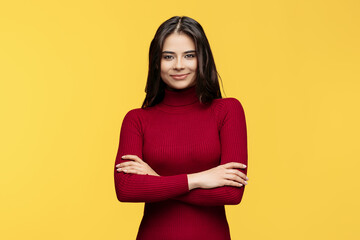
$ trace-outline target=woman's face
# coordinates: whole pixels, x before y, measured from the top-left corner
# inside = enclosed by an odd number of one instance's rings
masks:
[[[190,87],[196,85],[197,59],[194,41],[187,35],[183,33],[172,33],[164,41],[161,59],[161,77],[163,81],[167,84],[167,89],[182,89]]]

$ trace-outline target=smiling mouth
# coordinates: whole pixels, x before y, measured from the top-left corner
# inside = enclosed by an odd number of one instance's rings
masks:
[[[182,77],[187,75],[189,74],[180,74],[178,75],[171,75],[169,76],[176,77]]]
[[[186,79],[189,74],[188,72],[188,74],[174,75],[170,75],[173,79],[178,80],[182,80]]]

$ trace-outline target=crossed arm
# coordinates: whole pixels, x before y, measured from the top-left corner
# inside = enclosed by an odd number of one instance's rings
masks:
[[[223,205],[223,199],[229,198],[229,191],[221,191],[221,187],[227,185],[227,186],[240,187],[248,183],[244,180],[248,180],[245,174],[233,168],[246,168],[246,166],[237,162],[233,162],[224,164],[202,172],[190,174],[187,175],[188,181],[188,187],[190,191],[189,193],[174,197],[172,198],[181,201],[198,205]],[[157,176],[160,177],[150,166],[136,155],[125,155],[122,159],[129,159],[132,161],[127,161],[116,165],[118,172],[123,172],[127,174],[136,174]],[[237,204],[241,201],[236,194],[229,199],[226,204]],[[197,193],[190,196],[190,193],[194,193],[196,191]],[[207,190],[205,191],[197,191],[195,190]],[[205,197],[207,201],[203,201]]]
[[[229,98],[227,106],[228,109],[220,130],[221,154],[221,161],[219,166],[196,175],[192,174],[182,174],[170,176],[160,176],[148,165],[142,159],[142,135],[140,129],[140,123],[138,117],[134,111],[129,111],[123,121],[120,136],[120,142],[118,152],[115,163],[114,176],[116,192],[119,201],[128,202],[149,202],[160,201],[168,199],[173,199],[191,204],[206,206],[231,205],[239,204],[242,199],[245,186],[235,185],[240,183],[240,178],[246,178],[247,168],[241,170],[233,169],[236,165],[247,165],[247,141],[245,117],[243,109],[239,101],[234,98]],[[214,180],[211,176],[219,176],[221,171],[222,177],[222,185],[219,178],[217,187],[209,188],[202,186]],[[124,155],[128,155],[130,160],[125,160],[120,157]],[[118,171],[118,166],[128,172]],[[227,177],[227,185],[223,183]]]

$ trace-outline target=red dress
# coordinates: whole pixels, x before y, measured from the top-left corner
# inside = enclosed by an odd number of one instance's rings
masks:
[[[139,108],[130,110],[125,116],[121,128],[119,146],[116,158],[115,165],[128,160],[121,159],[121,155],[137,155],[161,176],[144,175],[118,172],[114,169],[114,177],[116,194],[119,201],[124,202],[145,202],[144,213],[137,236],[137,240],[230,240],[230,231],[226,216],[224,205],[235,205],[241,202],[245,186],[241,187],[226,186],[209,189],[194,189],[189,192],[187,174],[199,172],[230,162],[239,162],[247,165],[247,137],[244,111],[240,102],[235,98],[216,99],[210,104],[206,105],[200,103],[196,95],[195,86],[184,90],[174,92],[166,89],[163,101],[155,106],[143,109]],[[247,169],[238,169],[247,175]]]

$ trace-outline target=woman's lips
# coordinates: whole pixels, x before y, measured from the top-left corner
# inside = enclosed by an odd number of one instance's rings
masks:
[[[171,77],[177,80],[182,80],[186,78],[189,74],[182,74],[180,75],[170,75]]]

